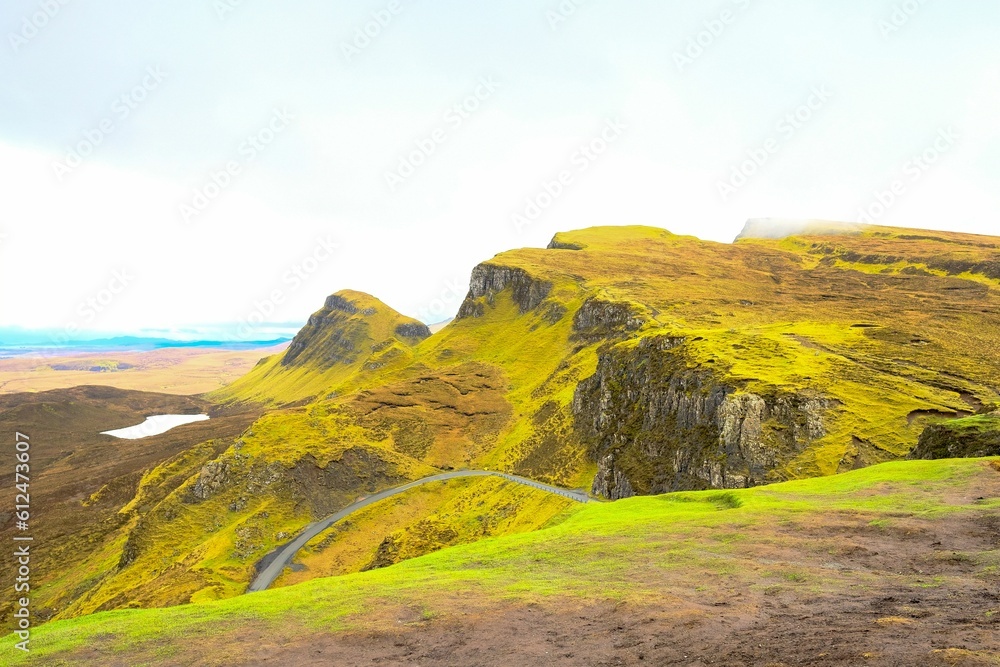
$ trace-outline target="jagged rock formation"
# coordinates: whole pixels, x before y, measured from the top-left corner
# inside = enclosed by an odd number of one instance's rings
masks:
[[[739,488],[762,484],[780,462],[788,459],[825,434],[823,418],[832,403],[822,397],[799,394],[777,394],[766,396],[740,391],[739,387],[720,378],[715,371],[693,367],[684,354],[685,338],[672,337],[643,338],[638,345],[614,347],[601,355],[596,374],[581,382],[574,397],[573,410],[581,436],[600,467],[592,488],[594,493],[612,499],[678,490],[709,488]]]
[[[229,482],[229,467],[227,463],[223,461],[211,461],[204,466],[200,472],[197,480],[192,488],[192,495],[199,500],[206,500],[217,492]]]
[[[395,329],[395,334],[399,337],[419,341],[429,337],[431,334],[429,327],[421,322],[410,322],[398,325]]]
[[[524,269],[488,263],[482,263],[473,270],[470,282],[470,290],[457,315],[457,319],[472,317],[482,317],[485,311],[484,304],[493,305],[494,296],[511,286],[513,299],[523,313],[533,310],[548,296],[552,288],[552,283],[535,279]]]
[[[573,329],[579,338],[593,340],[605,338],[609,339],[624,333],[637,331],[650,321],[649,317],[638,304],[612,301],[597,297],[593,297],[585,301],[573,318]]]
[[[372,296],[357,291],[345,290],[327,297],[322,309],[314,313],[283,353],[263,360],[250,373],[231,385],[213,394],[213,398],[226,403],[294,404],[320,395],[338,380],[348,377],[359,369],[374,371],[405,357],[404,350],[411,348],[432,335],[429,328],[422,322],[402,315]]]
[[[908,457],[914,459],[968,458],[976,457],[1000,456],[1000,411],[992,412],[930,425],[922,433],[916,447]]]

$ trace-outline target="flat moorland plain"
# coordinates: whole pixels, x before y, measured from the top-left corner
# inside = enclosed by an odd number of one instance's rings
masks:
[[[186,395],[198,394],[216,390],[230,383],[249,372],[261,358],[281,352],[287,345],[251,350],[229,351],[213,349],[183,348],[168,348],[142,352],[122,352],[65,354],[54,356],[22,356],[0,359],[0,394],[44,391],[86,385],[110,386],[125,389]]]
[[[1000,459],[893,462],[831,477],[732,491],[685,492],[574,507],[540,530],[453,547],[383,569],[323,579],[228,600],[163,609],[114,611],[49,623],[34,632],[30,658],[6,643],[0,651],[4,664],[83,665],[279,665],[284,664],[477,665],[534,664],[561,665],[861,665],[996,665],[1000,659]]]

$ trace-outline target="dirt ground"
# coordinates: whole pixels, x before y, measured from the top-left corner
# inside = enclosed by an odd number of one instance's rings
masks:
[[[608,667],[651,665],[721,666],[838,665],[868,665],[911,667],[926,665],[996,665],[985,653],[1000,654],[1000,625],[973,610],[1000,607],[1000,596],[981,588],[941,589],[913,593],[912,589],[889,586],[866,594],[800,595],[791,592],[761,599],[753,595],[707,607],[696,604],[664,607],[606,603],[568,611],[535,604],[393,631],[320,637],[279,647],[266,647],[244,656],[246,665],[284,665],[473,666],[546,665]]]

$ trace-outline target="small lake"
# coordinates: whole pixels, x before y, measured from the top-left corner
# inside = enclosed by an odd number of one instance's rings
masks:
[[[134,426],[103,432],[102,433],[118,438],[134,440],[161,434],[181,425],[200,421],[209,420],[209,415],[157,415],[148,417],[143,423]]]

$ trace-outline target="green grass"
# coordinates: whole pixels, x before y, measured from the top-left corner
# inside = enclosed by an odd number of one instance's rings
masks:
[[[433,617],[460,597],[500,601],[525,601],[548,597],[591,599],[657,599],[662,572],[699,574],[765,585],[822,585],[816,575],[793,567],[748,573],[732,565],[733,554],[745,548],[740,535],[759,528],[798,524],[839,514],[876,521],[902,516],[936,520],[956,512],[1000,509],[1000,498],[970,505],[952,504],[946,498],[981,476],[997,475],[995,458],[991,467],[985,460],[910,461],[889,463],[841,475],[742,490],[695,492],[635,498],[613,503],[593,503],[570,510],[560,522],[544,530],[489,539],[447,549],[380,570],[311,582],[227,600],[161,609],[107,612],[50,623],[34,630],[31,660],[52,660],[78,649],[98,647],[139,658],[176,647],[201,635],[220,636],[252,628],[299,628],[294,632],[333,631],[361,627],[383,607],[394,608],[403,602],[419,606],[425,616]],[[13,649],[8,637],[0,651],[3,664],[27,664],[28,659]]]
[[[985,414],[975,415],[959,419],[949,420],[942,422],[942,425],[952,429],[972,431],[983,433],[989,432],[1000,431],[1000,413],[991,413]]]

